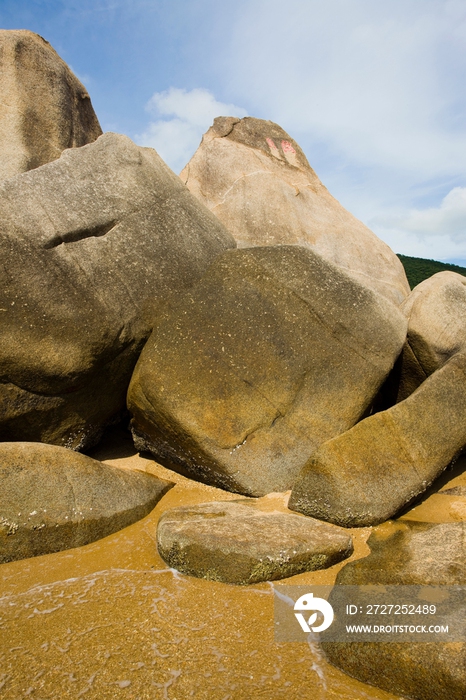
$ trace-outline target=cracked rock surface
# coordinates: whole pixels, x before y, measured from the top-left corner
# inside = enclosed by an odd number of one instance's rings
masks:
[[[308,247],[340,267],[362,284],[382,294],[399,305],[410,292],[402,264],[392,250],[369,229],[344,208],[329,192],[316,175],[298,144],[278,125],[272,122],[253,118],[218,117],[205,135],[198,149],[180,176],[192,193],[210,209],[231,232],[240,247],[293,244]]]
[[[249,584],[270,580],[275,580],[314,570],[326,568],[350,556],[353,551],[352,538],[343,530],[315,520],[285,513],[271,512],[262,512],[253,501],[246,500],[214,502],[191,506],[183,506],[166,511],[160,518],[157,529],[157,545],[159,553],[170,566],[183,573],[207,579],[237,584]]]
[[[292,245],[232,250],[217,258],[200,281],[180,298],[157,326],[141,354],[129,387],[128,406],[133,415],[132,427],[138,449],[146,449],[178,471],[224,489],[253,496],[289,489],[311,454],[324,442],[353,426],[367,410],[398,355],[405,339],[406,321],[400,310],[386,299],[365,287],[311,250]]]
[[[0,285],[0,440],[42,441],[82,450],[97,442],[104,427],[125,407],[126,392],[134,365],[161,306],[171,297],[196,282],[216,256],[236,244],[221,223],[187,191],[184,186],[153,149],[139,148],[127,137],[108,132],[91,144],[64,152],[58,160],[4,182],[0,189],[0,254],[2,262]]]
[[[46,554],[84,545],[104,537],[133,523],[147,515],[173,484],[147,473],[127,470],[111,466],[65,448],[38,443],[0,443],[0,479],[2,486],[0,493],[0,563]]]
[[[57,159],[65,149],[79,147],[94,141],[101,135],[102,131],[85,88],[47,41],[37,34],[26,30],[0,30],[0,181],[4,180]]]

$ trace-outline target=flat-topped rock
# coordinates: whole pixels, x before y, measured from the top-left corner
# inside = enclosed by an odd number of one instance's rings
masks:
[[[326,568],[350,556],[353,550],[351,537],[345,531],[318,521],[286,513],[272,512],[262,512],[253,501],[239,500],[178,507],[164,512],[159,521],[157,531],[157,545],[159,553],[169,565],[182,573],[212,580],[238,584],[249,584],[288,577],[307,571]]]
[[[58,160],[4,182],[0,189],[0,251],[2,262],[0,285],[0,440],[24,440],[41,441],[82,449],[96,442],[106,424],[125,408],[126,392],[136,360],[160,309],[169,299],[198,280],[216,256],[236,244],[221,223],[192,196],[153,149],[138,147],[126,136],[107,133],[91,144],[64,152]]]
[[[45,39],[28,30],[0,30],[0,88],[2,96],[0,107],[0,181],[45,164],[58,158],[65,149],[79,147],[94,141],[101,135],[102,131],[85,88]]]
[[[397,357],[405,340],[406,320],[397,307],[309,249],[293,246],[273,246],[230,251],[216,259],[199,283],[179,298],[146,344],[134,372],[128,394],[128,406],[133,415],[132,427],[138,449],[151,451],[158,459],[168,460],[171,467],[200,480],[245,495],[258,496],[290,489],[302,467],[321,443],[347,430],[364,415]]]
[[[204,136],[200,146],[180,176],[192,193],[214,212],[235,237],[239,247],[292,244],[308,247],[342,268],[363,285],[379,292],[398,305],[410,292],[403,266],[391,249],[361,222],[352,215],[329,193],[310,166],[301,148],[280,126],[272,122],[249,117],[240,120],[232,117],[219,117]]]
[[[371,551],[368,557],[347,564],[337,575],[336,586],[331,595],[338,594],[337,586],[362,585],[436,586],[439,594],[443,593],[441,586],[466,585],[466,556],[465,552],[466,526],[465,522],[436,524],[403,522],[394,523],[385,523],[374,530],[368,541]],[[417,700],[463,700],[466,695],[466,642],[439,642],[415,643],[390,641],[389,643],[353,642],[323,643],[325,654],[331,662],[353,677],[399,695]],[[458,611],[453,612],[452,626],[458,621]],[[428,624],[436,624],[435,617],[429,617]],[[406,624],[406,617],[402,617],[399,624]]]
[[[0,481],[2,485],[0,493],[0,563],[46,554],[84,545],[106,536],[129,525],[146,516],[173,484],[146,473],[117,468],[64,448],[40,443],[6,443],[0,443]]]
[[[461,451],[466,443],[466,354],[458,354],[433,374],[408,398],[387,410],[368,417],[343,434],[325,443],[313,455],[303,469],[292,490],[289,505],[291,510],[347,527],[373,525],[387,520],[425,491]]]

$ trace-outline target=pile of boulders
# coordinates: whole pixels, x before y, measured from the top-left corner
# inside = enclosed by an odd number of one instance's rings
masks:
[[[185,573],[242,585],[333,565],[352,553],[351,536],[340,527],[368,526],[386,521],[421,495],[466,446],[466,278],[451,272],[436,274],[411,292],[398,256],[331,196],[309,165],[299,145],[275,123],[252,118],[218,117],[179,179],[152,149],[138,147],[126,136],[102,132],[85,89],[45,40],[28,31],[1,31],[0,36],[2,103],[0,114],[0,243],[2,260],[0,370],[0,562],[77,546],[104,536],[146,515],[171,485],[148,474],[122,472],[77,453],[97,444],[105,428],[130,411],[135,446],[183,475],[251,498],[292,490],[288,507],[301,515],[263,513],[250,498],[169,510],[159,522],[158,549],[169,565]],[[444,658],[428,650],[401,658],[387,647],[385,665],[397,664],[401,692],[417,693],[412,669],[428,664],[430,677],[443,671]],[[364,679],[378,683],[377,652],[329,648],[330,658],[353,674],[363,656]],[[434,539],[440,549],[444,530],[410,531],[407,525],[402,535],[416,562]],[[360,581],[374,583],[370,558],[344,568],[339,583],[353,582],[349,571],[369,571]],[[439,583],[450,557],[448,548],[433,581]],[[385,568],[388,573],[400,539],[394,538]],[[445,663],[453,669],[457,659],[452,650]],[[464,575],[464,542],[458,562]],[[453,677],[464,688],[464,673]],[[460,538],[459,526],[447,537]]]

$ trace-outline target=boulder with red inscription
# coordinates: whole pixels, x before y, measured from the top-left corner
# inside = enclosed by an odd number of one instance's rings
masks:
[[[346,210],[326,189],[310,166],[301,148],[281,127],[274,123],[249,117],[240,120],[232,117],[219,117],[204,136],[200,146],[181,174],[182,179],[193,194],[213,212],[232,233],[240,247],[292,244],[308,247],[338,266],[364,286],[379,292],[398,305],[410,292],[403,266],[392,250],[361,222]]]

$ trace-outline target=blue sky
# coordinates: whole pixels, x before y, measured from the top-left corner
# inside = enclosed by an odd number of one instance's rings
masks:
[[[345,206],[368,225],[397,252],[442,260],[466,261],[466,3],[462,0],[391,0],[387,3],[361,0],[239,0],[229,4],[205,0],[0,0],[0,27],[33,30],[47,39],[87,87],[103,129],[125,133],[142,145],[152,145],[177,172],[188,161],[215,115],[250,115],[278,122],[299,142],[322,181]]]

